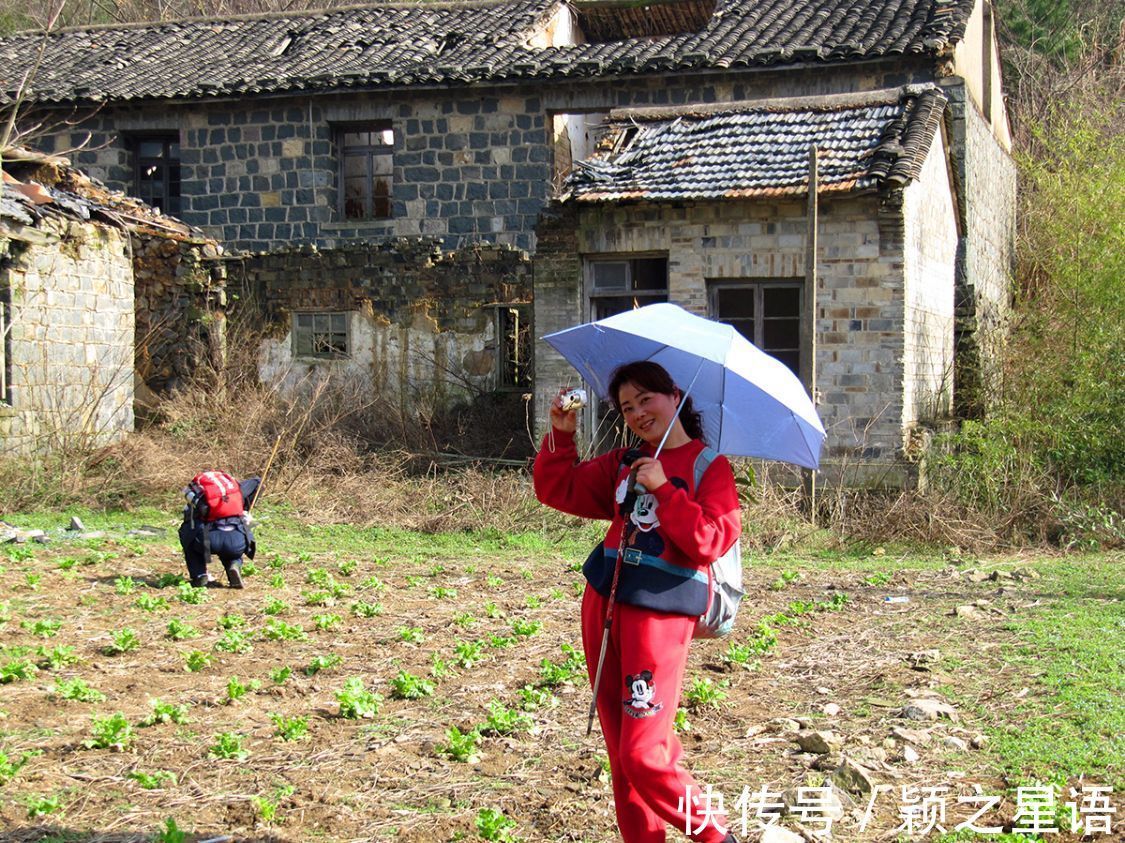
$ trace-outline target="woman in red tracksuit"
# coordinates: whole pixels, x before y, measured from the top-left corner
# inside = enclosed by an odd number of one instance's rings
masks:
[[[692,410],[690,396],[677,414],[683,395],[663,368],[651,362],[633,362],[616,370],[609,391],[630,430],[640,438],[642,456],[632,463],[633,479],[624,463],[625,448],[580,463],[575,443],[576,411],[563,411],[557,398],[550,409],[553,432],[546,437],[534,465],[534,484],[539,501],[569,514],[612,521],[603,542],[583,566],[587,582],[581,612],[583,642],[590,679],[594,679],[617,556],[622,555],[612,626],[596,703],[610,762],[618,825],[625,843],[654,843],[665,840],[666,827],[692,830],[691,838],[706,843],[735,840],[725,829],[725,817],[708,814],[697,798],[701,789],[681,764],[682,748],[672,729],[697,616],[705,611],[710,594],[707,566],[737,542],[741,529],[739,501],[731,468],[724,456],[715,457],[694,489],[694,464],[704,447],[699,414]],[[629,485],[635,481],[646,489],[629,512],[621,513]],[[657,459],[652,457],[670,425],[671,430]]]

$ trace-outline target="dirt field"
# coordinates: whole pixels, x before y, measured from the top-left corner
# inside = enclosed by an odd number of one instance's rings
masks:
[[[171,581],[181,568],[171,522],[163,538],[124,537],[124,527],[103,537],[0,547],[1,616],[0,763],[0,840],[115,841],[158,839],[288,841],[452,840],[609,841],[616,839],[601,735],[584,736],[589,690],[580,664],[563,648],[578,647],[578,545],[561,548],[534,537],[424,537],[411,534],[305,531],[298,542],[260,527],[261,554],[243,592],[221,587],[194,592]],[[748,795],[833,785],[844,814],[833,826],[835,840],[896,839],[914,786],[949,787],[944,828],[950,830],[972,812],[956,795],[1009,793],[981,734],[984,709],[994,718],[1017,710],[1025,678],[1009,675],[986,685],[958,668],[970,661],[986,672],[1012,637],[1006,621],[1043,598],[1028,561],[985,565],[937,559],[919,566],[888,557],[858,566],[775,560],[747,568],[748,599],[731,640],[695,643],[689,671],[682,738],[691,769],[723,797],[737,832]],[[821,809],[797,806],[784,824],[811,832],[824,826]],[[830,731],[828,753],[803,752],[795,740],[797,730]],[[877,798],[837,772],[844,756],[864,766]],[[935,720],[908,720],[902,710],[921,698],[941,701]],[[1014,808],[1009,798],[978,825],[1010,824]],[[1016,579],[971,581],[990,567],[1016,573]],[[379,694],[378,712],[364,711],[364,689]],[[105,699],[81,702],[83,683]],[[167,818],[188,835],[178,839]]]

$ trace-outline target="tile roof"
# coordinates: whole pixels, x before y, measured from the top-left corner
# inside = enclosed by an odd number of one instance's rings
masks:
[[[609,130],[592,156],[575,164],[562,198],[588,202],[631,200],[664,201],[794,195],[807,192],[810,146],[817,145],[820,191],[845,192],[900,185],[918,177],[948,100],[936,87],[929,85],[864,94],[754,103],[679,110],[678,114],[652,109],[612,112]]]
[[[49,36],[30,98],[41,103],[59,103],[191,98],[245,94],[658,73],[692,69],[719,69],[801,62],[835,62],[895,55],[938,55],[961,39],[975,0],[719,0],[706,25],[697,31],[653,38],[638,38],[555,47],[536,47],[530,41],[558,10],[559,0],[480,0],[456,3],[435,2],[386,4],[327,11],[61,30]],[[43,35],[24,33],[0,39],[0,101],[10,97],[25,70],[33,64]],[[590,1],[576,13],[589,15]]]

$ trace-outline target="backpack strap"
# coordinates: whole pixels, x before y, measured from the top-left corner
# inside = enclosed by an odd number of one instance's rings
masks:
[[[698,487],[704,475],[711,464],[718,455],[717,451],[706,444],[696,458],[694,466],[694,481],[693,494]]]

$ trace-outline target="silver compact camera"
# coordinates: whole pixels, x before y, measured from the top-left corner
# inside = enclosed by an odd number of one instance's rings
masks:
[[[587,401],[587,396],[586,391],[580,388],[575,388],[568,391],[561,395],[559,401],[560,408],[563,412],[567,412],[580,409],[586,405]]]

